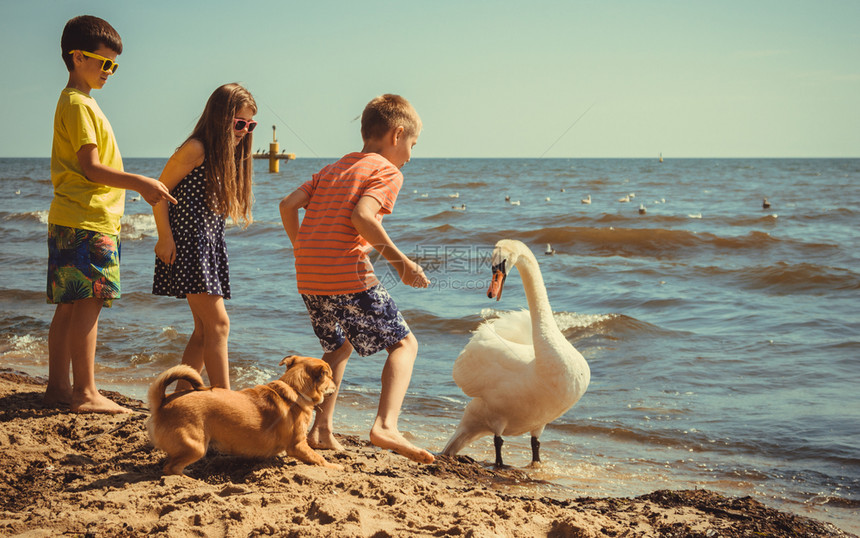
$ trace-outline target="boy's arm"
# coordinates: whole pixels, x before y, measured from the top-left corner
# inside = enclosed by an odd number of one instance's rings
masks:
[[[159,178],[160,182],[170,191],[196,167],[204,161],[205,153],[202,143],[194,139],[186,141],[169,159]],[[175,244],[169,221],[167,202],[161,201],[153,205],[153,212],[158,234],[158,239],[154,249],[157,257],[170,266],[175,260],[176,256]]]
[[[351,220],[358,233],[386,258],[398,272],[403,283],[416,288],[426,288],[431,283],[419,265],[410,259],[397,248],[384,229],[381,223],[376,217],[382,206],[380,202],[371,196],[362,196],[353,210]]]
[[[137,191],[151,206],[163,200],[167,200],[176,203],[166,187],[155,179],[140,175],[120,171],[101,164],[98,157],[98,147],[94,144],[86,144],[79,149],[76,155],[83,171],[88,180],[111,187],[127,189]]]
[[[292,244],[295,245],[297,238],[300,225],[298,212],[300,208],[306,207],[310,200],[306,192],[302,189],[298,189],[283,199],[279,205],[279,210],[284,228]]]

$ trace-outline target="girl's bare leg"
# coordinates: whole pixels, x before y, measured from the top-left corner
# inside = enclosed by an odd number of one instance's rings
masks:
[[[210,385],[230,389],[228,353],[228,341],[230,324],[222,296],[203,294],[190,294],[186,296],[194,318],[194,330],[184,353],[182,363],[187,364],[200,371],[205,367],[209,380]]]

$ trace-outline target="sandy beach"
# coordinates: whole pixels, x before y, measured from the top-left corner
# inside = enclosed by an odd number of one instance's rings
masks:
[[[561,536],[584,537],[619,536],[852,536],[827,523],[774,510],[750,498],[730,498],[705,490],[662,490],[634,498],[552,498],[542,495],[543,488],[520,469],[495,469],[485,462],[439,457],[433,465],[419,465],[353,437],[342,437],[345,453],[323,452],[327,459],[344,465],[341,471],[302,464],[287,456],[260,461],[212,453],[187,469],[189,477],[161,476],[163,453],[151,447],[145,429],[147,410],[144,403],[111,391],[104,394],[137,411],[132,416],[78,415],[62,410],[41,405],[44,380],[8,370],[0,372],[0,476],[0,534],[7,536],[258,536],[262,535],[315,537],[458,536]]]

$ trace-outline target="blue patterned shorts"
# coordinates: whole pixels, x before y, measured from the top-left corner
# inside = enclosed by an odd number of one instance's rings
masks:
[[[361,356],[368,356],[390,347],[399,342],[410,333],[410,329],[387,290],[380,284],[362,292],[342,295],[302,295],[311,319],[312,326],[325,352],[331,352],[341,347],[347,339]]]
[[[92,298],[99,298],[103,300],[103,306],[110,307],[113,300],[121,297],[120,274],[120,236],[53,224],[48,224],[48,251],[47,300],[49,304],[71,303],[78,300]]]

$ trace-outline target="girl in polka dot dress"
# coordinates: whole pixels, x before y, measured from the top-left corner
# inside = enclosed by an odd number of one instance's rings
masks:
[[[239,84],[227,84],[220,87],[211,95],[193,132],[168,161],[159,178],[179,202],[174,206],[161,202],[153,208],[158,234],[153,289],[154,294],[187,299],[194,321],[194,328],[183,355],[182,362],[200,371],[205,366],[211,385],[230,389],[227,347],[230,323],[223,300],[230,298],[229,268],[224,234],[226,217],[247,225],[251,222],[252,132],[257,123],[252,120],[258,109],[250,93]]]

